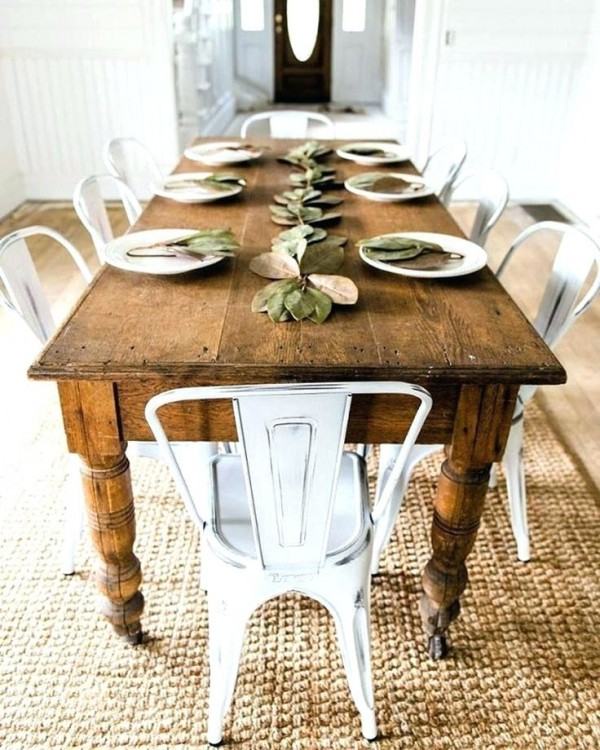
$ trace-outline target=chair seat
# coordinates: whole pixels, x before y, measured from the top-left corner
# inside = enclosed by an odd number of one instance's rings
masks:
[[[213,530],[218,541],[239,554],[256,559],[257,553],[241,457],[235,454],[218,455],[212,460],[211,489],[214,497],[216,520]],[[364,460],[356,453],[344,452],[342,456],[337,488],[333,508],[333,515],[327,547],[327,556],[335,555],[352,546],[364,533],[369,517],[367,480]]]

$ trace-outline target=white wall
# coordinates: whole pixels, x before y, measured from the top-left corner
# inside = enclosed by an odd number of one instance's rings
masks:
[[[557,197],[560,180],[559,159],[573,101],[573,93],[584,64],[594,0],[506,0],[491,2],[476,0],[446,0],[442,39],[433,94],[431,133],[431,147],[451,138],[463,138],[468,142],[469,158],[466,168],[482,165],[496,167],[510,182],[512,198],[520,200],[548,201]],[[441,7],[439,0],[434,0],[432,6]]]
[[[557,195],[560,202],[579,218],[600,231],[600,190],[598,180],[600,172],[600,105],[599,101],[600,83],[600,5],[597,4],[589,28],[585,61],[581,69],[573,92],[571,105],[565,129],[559,169]]]
[[[382,101],[382,107],[385,114],[397,123],[397,137],[405,142],[408,122],[409,89],[415,8],[415,0],[387,0],[385,12],[384,37],[384,87]]]
[[[173,78],[170,0],[0,0],[0,74],[5,90],[2,107],[7,107],[14,136],[18,166],[23,177],[26,198],[35,199],[63,199],[71,197],[74,185],[84,175],[105,170],[101,158],[102,148],[107,139],[119,135],[131,135],[144,140],[164,168],[171,167],[178,152]]]
[[[13,134],[8,110],[6,106],[7,97],[2,79],[0,77],[0,219],[20,204],[25,198],[23,177],[20,171],[16,150],[16,143]]]

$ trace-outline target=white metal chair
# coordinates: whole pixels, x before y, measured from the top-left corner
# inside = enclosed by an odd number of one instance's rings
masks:
[[[422,173],[428,184],[433,187],[440,200],[444,205],[448,203],[452,186],[466,158],[467,148],[464,141],[456,141],[448,143],[429,155],[423,168]]]
[[[587,228],[550,221],[535,224],[521,232],[513,242],[497,271],[497,276],[501,277],[515,252],[534,236],[544,232],[549,232],[562,237],[533,325],[549,347],[554,347],[574,323],[589,307],[600,292],[600,244]],[[527,501],[522,452],[524,408],[537,390],[537,386],[525,385],[519,391],[511,429],[502,461],[507,484],[507,493],[513,534],[516,542],[518,560],[525,562],[530,559],[530,543],[527,519]],[[373,572],[377,572],[379,558],[392,532],[409,479],[416,464],[425,457],[441,449],[442,445],[416,445],[408,452],[406,460],[400,457],[400,445],[382,445],[376,498],[382,492],[388,475],[399,461],[404,463],[401,475],[405,481],[398,484],[394,496],[387,506],[387,516],[374,549]],[[490,486],[495,485],[495,472],[493,471]],[[591,280],[586,291],[585,286],[591,275]]]
[[[484,248],[490,232],[498,221],[507,205],[509,198],[509,189],[506,180],[497,172],[492,170],[466,175],[452,185],[450,190],[449,201],[461,200],[461,194],[470,197],[477,196],[478,208],[469,235],[470,239]]]
[[[103,153],[104,161],[110,173],[118,177],[128,185],[139,200],[146,200],[154,194],[154,187],[162,182],[163,176],[153,156],[147,147],[137,139],[130,137],[119,137],[111,140],[106,144]]]
[[[146,417],[170,467],[186,506],[197,525],[204,530],[202,550],[202,584],[208,595],[210,682],[207,742],[218,745],[222,738],[222,725],[234,692],[245,627],[252,612],[264,601],[292,590],[321,601],[334,618],[351,694],[361,715],[362,733],[366,739],[374,739],[377,733],[371,676],[369,622],[370,612],[370,572],[373,538],[401,469],[398,463],[381,495],[380,502],[370,515],[365,461],[360,455],[342,450],[353,393],[395,393],[413,396],[420,403],[402,449],[408,455],[431,408],[431,398],[424,389],[399,382],[343,383],[180,388],[156,396],[147,403]],[[232,398],[241,453],[220,455],[211,460],[210,508],[203,510],[184,477],[157,413],[161,407],[174,402]]]
[[[107,210],[104,196],[107,192],[112,196],[117,195],[125,212],[130,225],[134,225],[141,213],[141,206],[130,187],[122,180],[114,175],[106,174],[100,174],[87,177],[81,180],[76,186],[73,197],[73,202],[76,213],[90,234],[101,262],[104,262],[104,249],[107,243],[113,239],[114,235],[109,216]]]
[[[26,240],[30,237],[44,235],[54,240],[69,253],[85,281],[89,282],[92,276],[85,261],[77,249],[65,238],[53,229],[41,226],[32,226],[14,231],[0,239],[0,278],[6,290],[6,295],[0,291],[0,304],[23,321],[42,344],[46,342],[57,328],[50,304],[32,259]],[[76,553],[83,529],[84,519],[81,486],[79,478],[79,458],[72,455],[72,465],[66,501],[65,523],[61,564],[62,571],[66,576],[74,573]],[[185,468],[190,481],[207,481],[208,459],[219,450],[217,443],[188,443],[175,443],[179,460]],[[127,454],[159,459],[159,450],[155,442],[129,442]]]
[[[332,138],[336,135],[333,121],[326,115],[317,112],[298,110],[275,110],[253,114],[242,123],[240,134],[242,138],[246,138],[251,125],[260,121],[269,120],[270,136],[274,138],[306,138],[311,122],[322,125],[319,137]]]

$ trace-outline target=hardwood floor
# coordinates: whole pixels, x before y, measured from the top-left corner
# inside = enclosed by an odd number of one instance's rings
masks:
[[[597,367],[600,338],[600,301],[575,325],[556,351],[569,374],[569,382],[564,386],[554,387],[538,392],[536,398],[540,401],[564,440],[577,456],[596,486],[600,489],[600,377]],[[10,420],[14,404],[20,402],[22,416],[23,402],[27,402],[26,419],[35,420],[40,399],[51,397],[50,384],[29,383],[23,374],[39,346],[4,309],[0,309],[0,333],[4,353],[11,352],[9,357],[3,357],[2,378],[3,391],[12,395],[3,399],[3,417]],[[49,226],[61,232],[81,251],[93,270],[98,267],[98,260],[89,237],[68,203],[27,203],[0,223],[0,237],[16,228],[38,224]],[[58,320],[65,315],[82,290],[83,285],[70,258],[48,239],[38,239],[31,243],[36,264],[48,290]],[[554,250],[552,244],[537,240],[521,251],[506,276],[505,285],[527,314],[531,314],[539,297]],[[535,220],[519,206],[510,206],[491,235],[489,243],[490,265],[496,268],[514,236]],[[467,227],[473,211],[472,205],[460,204],[451,208],[462,226]],[[112,214],[116,232],[124,231],[127,220],[114,208]],[[12,435],[14,451],[18,444]]]

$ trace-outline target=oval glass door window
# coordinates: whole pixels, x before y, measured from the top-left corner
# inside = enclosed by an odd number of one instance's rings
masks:
[[[288,36],[293,53],[299,62],[305,62],[311,57],[317,40],[320,16],[320,0],[287,0],[286,9]]]

